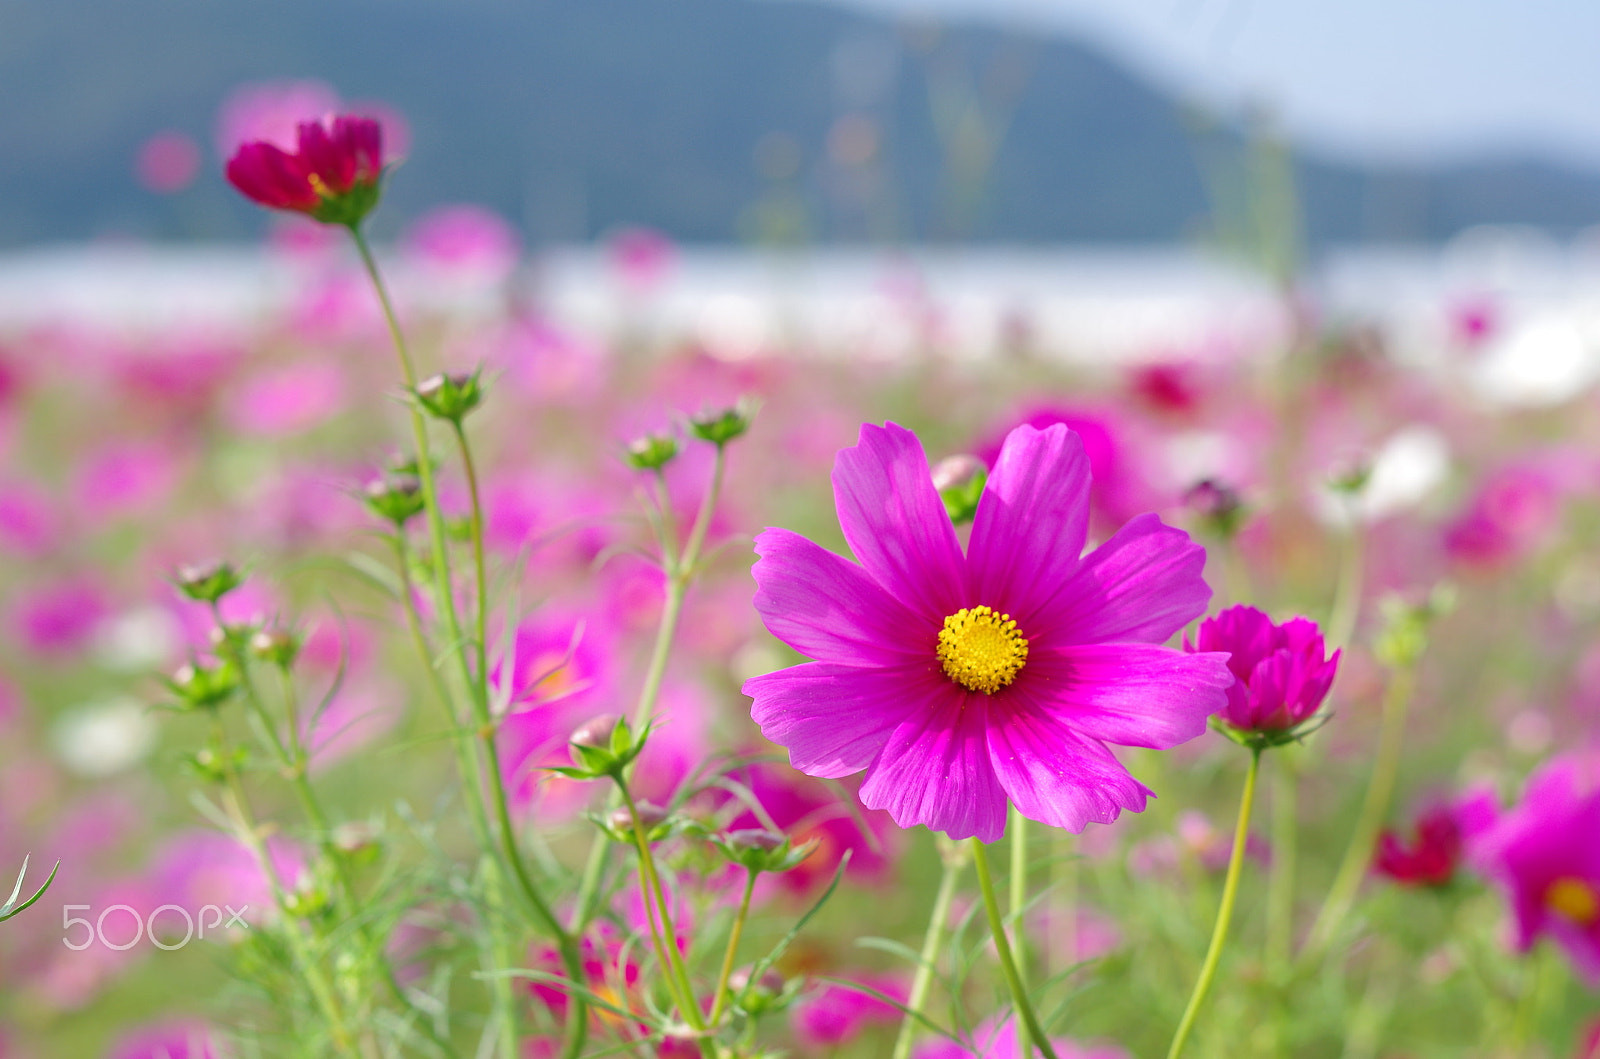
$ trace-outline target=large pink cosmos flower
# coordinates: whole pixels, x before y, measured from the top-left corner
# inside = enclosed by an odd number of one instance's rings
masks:
[[[1152,515],[1135,517],[1104,545],[1085,556],[1091,474],[1079,437],[1064,426],[1018,427],[1007,437],[977,510],[966,555],[931,480],[926,456],[914,433],[892,424],[862,427],[859,443],[838,456],[832,478],[841,526],[858,566],[785,529],[767,529],[756,538],[756,606],[771,633],[816,661],[752,679],[743,687],[765,736],[789,748],[792,765],[810,775],[837,778],[867,769],[859,797],[867,807],[886,809],[902,828],[923,824],[954,837],[996,841],[1004,831],[1008,798],[1027,817],[1073,831],[1143,808],[1150,792],[1121,766],[1106,743],[1167,749],[1201,734],[1233,679],[1223,654],[1184,654],[1160,645],[1205,608],[1211,592],[1201,576],[1205,551]]]
[[[1228,702],[1221,719],[1239,732],[1270,733],[1290,731],[1308,720],[1318,711],[1335,678],[1341,650],[1326,655],[1322,632],[1314,621],[1298,616],[1280,625],[1273,623],[1268,615],[1252,606],[1236,605],[1203,622],[1198,631],[1197,646],[1191,646],[1185,636],[1184,648],[1207,652],[1227,652],[1229,669],[1236,679],[1227,690]]]
[[[301,212],[328,223],[354,224],[377,203],[377,190],[384,166],[381,125],[374,119],[341,114],[321,121],[300,122],[297,128],[297,148],[292,154],[272,142],[259,141],[241,144],[226,166],[226,179],[248,198],[268,208]]]
[[[1472,859],[1507,895],[1515,917],[1517,949],[1527,951],[1541,935],[1549,934],[1567,951],[1580,975],[1593,984],[1600,984],[1600,841],[1600,750],[1586,750],[1555,757],[1530,777],[1522,801],[1469,846]]]

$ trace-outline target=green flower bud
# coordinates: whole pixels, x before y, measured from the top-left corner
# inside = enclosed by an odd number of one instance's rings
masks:
[[[214,709],[233,695],[240,687],[240,676],[236,668],[228,661],[221,661],[212,666],[192,662],[180,668],[165,682],[170,690],[178,697],[184,706],[190,709]]]
[[[384,475],[369,482],[365,488],[365,503],[369,510],[379,517],[392,523],[398,528],[423,511],[425,503],[421,490],[420,481],[414,474],[399,472]]]
[[[208,603],[215,603],[242,584],[244,577],[230,564],[222,560],[180,566],[176,574],[175,582],[184,595],[193,600]]]
[[[608,776],[618,778],[643,750],[650,731],[648,724],[635,738],[626,720],[604,714],[587,722],[574,731],[569,740],[569,752],[574,767],[552,767],[548,770],[573,779],[594,779]]]
[[[753,420],[755,412],[755,404],[747,399],[741,399],[734,407],[717,411],[703,411],[689,419],[691,432],[698,438],[722,446],[747,432]]]
[[[482,369],[469,373],[441,373],[433,375],[418,385],[414,392],[419,403],[433,416],[459,424],[464,417],[481,404],[484,394],[480,378]]]
[[[630,466],[638,470],[659,470],[678,455],[679,445],[676,438],[667,434],[652,434],[634,440],[628,446],[625,458]]]
[[[961,525],[973,520],[987,480],[988,471],[984,464],[974,456],[962,454],[945,458],[932,468],[931,475],[934,486],[940,495],[948,514],[955,525]]]
[[[787,836],[760,829],[749,829],[730,832],[711,840],[728,860],[753,872],[784,872],[794,868],[813,852],[817,844],[814,840],[795,848]]]
[[[252,655],[259,660],[286,670],[292,666],[302,645],[300,638],[285,630],[276,628],[269,629],[263,628],[254,632],[249,641],[249,649]]]

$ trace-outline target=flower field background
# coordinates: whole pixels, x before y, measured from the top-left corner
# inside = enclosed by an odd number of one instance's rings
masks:
[[[274,310],[225,324],[37,320],[0,335],[0,867],[22,867],[31,895],[59,862],[48,890],[0,926],[0,1057],[277,1055],[1019,1056],[1013,964],[1056,1056],[1174,1055],[1197,977],[1209,980],[1185,1055],[1590,1057],[1600,1034],[1600,405],[1582,382],[1538,405],[1496,402],[1482,366],[1503,353],[1518,306],[1476,289],[1447,301],[1405,357],[1382,326],[1331,317],[1268,246],[1258,254],[1277,325],[1096,360],[1017,318],[981,356],[951,342],[946,305],[915,284],[915,264],[886,269],[895,283],[895,356],[784,336],[662,327],[660,308],[680,252],[664,236],[630,230],[605,245],[603,332],[584,332],[551,318],[510,227],[474,207],[443,207],[376,249],[376,267],[408,275],[394,306],[417,377],[403,387],[390,331],[354,232],[380,192],[381,149],[358,139],[338,180],[285,187],[234,180],[290,216],[262,252],[276,256],[290,288]],[[994,839],[1009,801],[1037,821],[1057,812],[1007,791],[988,826],[966,827],[963,787],[931,771],[895,810],[866,808],[861,765],[810,763],[765,738],[750,714],[786,669],[823,653],[799,653],[777,591],[756,602],[755,535],[776,526],[870,566],[829,489],[837,461],[866,458],[879,434],[927,457],[883,498],[886,509],[942,495],[962,545],[981,532],[1006,465],[1037,438],[1080,454],[1083,540],[1051,523],[1039,558],[1076,570],[1076,554],[1151,525],[1193,561],[1192,577],[1147,603],[1170,665],[1191,667],[1181,708],[1151,695],[1126,707],[1137,718],[1187,711],[1181,736],[1115,737],[1117,762],[1156,796],[1032,825],[1016,858],[1016,810],[992,854],[1015,957],[997,957],[971,848],[928,830]],[[1019,647],[1000,617],[962,611],[928,677],[998,701],[1045,670],[1043,639]],[[957,677],[971,623],[994,618],[1010,659],[983,676]],[[867,621],[842,591],[818,637]],[[1220,903],[1232,909],[1213,979],[1202,974]],[[1242,784],[1255,789],[1254,816],[1242,846],[1233,837]],[[1287,676],[1239,666],[1280,651]],[[1049,505],[1018,504],[1012,517],[1034,527]],[[1041,497],[1071,476],[1043,461]],[[1074,775],[1067,785],[1092,793],[1112,781]],[[435,464],[418,467],[413,417]],[[449,593],[432,587],[442,543]]]

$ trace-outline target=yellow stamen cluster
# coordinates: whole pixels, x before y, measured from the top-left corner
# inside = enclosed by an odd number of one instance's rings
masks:
[[[1586,927],[1600,921],[1600,896],[1595,887],[1583,880],[1572,877],[1562,877],[1553,882],[1545,892],[1544,901],[1547,907],[1578,925]]]
[[[944,673],[957,683],[970,690],[991,694],[1010,684],[1027,660],[1028,640],[1023,637],[1009,614],[998,613],[988,606],[981,606],[964,608],[947,617],[939,634],[937,652]]]

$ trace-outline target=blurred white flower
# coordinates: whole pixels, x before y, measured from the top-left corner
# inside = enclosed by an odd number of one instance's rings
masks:
[[[51,731],[51,741],[56,754],[69,771],[82,777],[93,779],[108,777],[138,764],[155,748],[158,732],[156,721],[142,702],[132,698],[118,698],[104,702],[85,705],[68,711],[58,718]]]

